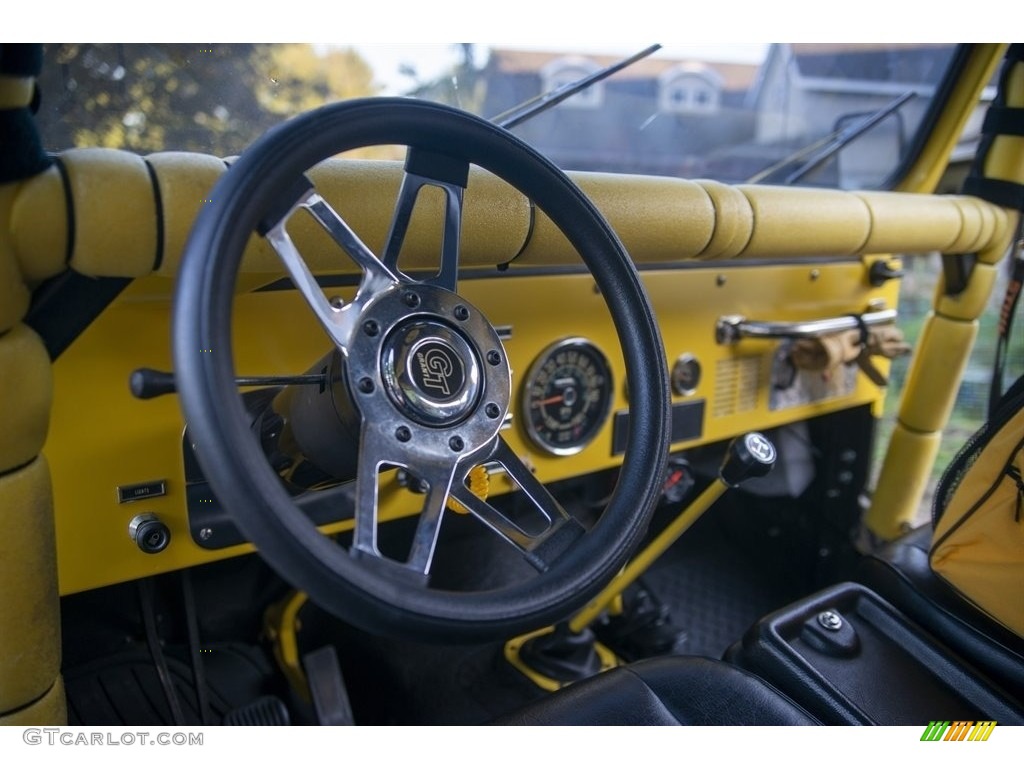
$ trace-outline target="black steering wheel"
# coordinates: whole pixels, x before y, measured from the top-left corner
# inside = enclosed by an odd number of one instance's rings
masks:
[[[563,172],[513,135],[480,118],[438,104],[402,99],[363,99],[324,107],[281,124],[245,151],[218,183],[189,236],[180,269],[173,316],[175,376],[198,459],[220,502],[273,568],[330,612],[367,630],[432,640],[479,640],[503,637],[557,621],[587,603],[619,570],[645,531],[662,486],[669,437],[667,368],[657,325],[640,279],[617,237],[594,206]],[[606,301],[623,349],[631,400],[630,427],[622,472],[607,508],[590,530],[583,531],[512,451],[498,431],[510,405],[510,371],[500,339],[481,312],[456,293],[462,205],[470,164],[482,167],[518,189],[548,215],[580,253]],[[234,287],[243,251],[254,230],[266,238],[344,359],[344,382],[360,421],[353,540],[347,549],[322,535],[298,508],[263,455],[234,383],[230,325]],[[317,162],[341,152],[371,145],[405,145],[409,150],[384,254],[374,255],[303,174]],[[538,570],[534,578],[495,590],[459,592],[430,588],[429,577],[434,549],[450,496],[516,549]],[[428,485],[407,561],[390,560],[377,550],[377,476],[381,466],[405,467]],[[364,274],[354,300],[343,307],[330,304],[284,227],[299,209],[311,215]],[[428,281],[413,280],[398,269],[398,256],[418,190],[425,184],[441,188],[447,199],[440,271]],[[531,501],[543,524],[528,529],[471,492],[464,481],[474,465],[498,461]]]

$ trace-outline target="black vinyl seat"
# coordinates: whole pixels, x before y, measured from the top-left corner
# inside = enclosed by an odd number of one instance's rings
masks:
[[[1019,702],[1024,705],[1024,639],[994,620],[955,590],[930,568],[929,551],[932,529],[925,525],[886,545],[863,559],[858,569],[857,580],[879,594],[954,651],[969,661]],[[1024,611],[1024,583],[1021,587],[1021,610]]]
[[[590,725],[817,725],[817,721],[780,693],[756,677],[727,663],[700,657],[673,656],[650,659],[617,668],[572,685],[494,722],[495,725],[558,725],[567,726]]]

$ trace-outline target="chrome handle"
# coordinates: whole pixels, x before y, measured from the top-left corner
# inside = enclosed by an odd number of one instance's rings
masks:
[[[721,316],[716,323],[716,341],[720,344],[732,344],[744,338],[776,339],[781,338],[815,338],[846,330],[857,330],[861,325],[868,326],[882,325],[894,322],[897,317],[897,311],[893,308],[862,313],[861,315],[847,315],[829,318],[791,322],[773,322],[753,321],[737,315]]]

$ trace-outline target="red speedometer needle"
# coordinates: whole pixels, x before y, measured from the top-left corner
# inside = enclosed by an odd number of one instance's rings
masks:
[[[564,395],[556,395],[539,401],[535,401],[533,404],[534,407],[541,407],[552,404],[564,401]]]

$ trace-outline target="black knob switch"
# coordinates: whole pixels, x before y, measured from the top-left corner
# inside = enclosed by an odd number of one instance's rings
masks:
[[[154,514],[146,513],[134,517],[129,524],[128,534],[143,553],[150,554],[156,554],[166,549],[171,539],[170,529]]]
[[[746,480],[767,475],[773,468],[777,457],[777,453],[773,443],[760,433],[752,432],[734,439],[728,448],[719,473],[722,482],[731,487],[736,487]]]
[[[872,263],[869,269],[868,276],[869,283],[874,287],[878,287],[890,280],[904,277],[904,271],[898,267],[898,262],[888,262],[884,260],[879,260]]]

